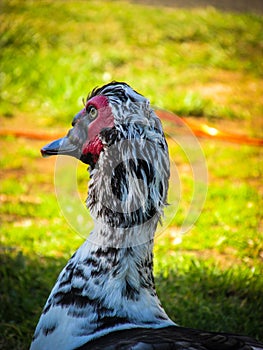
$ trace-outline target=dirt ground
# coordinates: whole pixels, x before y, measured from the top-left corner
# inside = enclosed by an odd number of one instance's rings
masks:
[[[263,0],[160,0],[135,0],[130,2],[145,4],[149,5],[162,6],[184,8],[194,8],[207,7],[211,6],[223,11],[246,12],[250,12],[259,14],[263,14]]]

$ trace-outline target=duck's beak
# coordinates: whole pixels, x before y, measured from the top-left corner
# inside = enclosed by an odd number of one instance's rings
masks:
[[[41,153],[43,157],[46,157],[54,155],[67,155],[75,157],[80,160],[83,145],[87,139],[87,134],[88,124],[86,125],[82,117],[83,115],[83,109],[74,117],[72,124],[73,128],[68,131],[67,135],[59,139],[55,140],[50,143],[46,145],[41,149]]]
[[[67,155],[75,157],[79,159],[81,155],[81,149],[77,143],[73,143],[68,134],[68,135],[62,138],[56,140],[46,145],[41,149],[41,153],[43,157],[46,157],[54,155]]]

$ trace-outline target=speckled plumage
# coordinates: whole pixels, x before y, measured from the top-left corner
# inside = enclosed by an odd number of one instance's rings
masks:
[[[89,191],[86,204],[94,220],[94,228],[89,237],[71,258],[60,274],[43,310],[32,341],[30,350],[117,349],[234,349],[263,349],[262,345],[253,346],[257,343],[250,339],[251,348],[243,342],[249,342],[248,338],[223,335],[220,336],[178,327],[167,315],[161,305],[156,293],[153,274],[153,258],[152,254],[154,234],[166,203],[169,175],[169,159],[167,145],[160,121],[149,105],[149,101],[126,84],[114,82],[93,90],[88,97],[86,107],[74,117],[73,128],[65,138],[53,142],[42,149],[42,155],[69,154],[78,158],[89,165],[90,176]],[[93,137],[95,130],[100,131]]]
[[[114,127],[102,129],[99,138],[104,148],[95,164],[88,158],[91,177],[87,201],[87,205],[94,219],[94,229],[87,240],[72,257],[59,276],[45,306],[35,333],[31,349],[49,349],[53,347],[57,349],[72,349],[94,338],[115,330],[142,327],[162,327],[174,324],[165,313],[156,294],[152,269],[152,250],[154,233],[166,201],[169,173],[169,160],[167,146],[160,122],[149,105],[149,101],[126,85],[114,84],[93,91],[89,98],[102,94],[107,97],[114,115],[115,123]],[[152,159],[159,160],[153,163]]]

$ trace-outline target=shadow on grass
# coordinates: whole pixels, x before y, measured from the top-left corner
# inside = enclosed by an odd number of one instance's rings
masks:
[[[185,268],[174,270],[170,270],[168,274],[156,276],[156,280],[157,292],[167,313],[178,325],[212,331],[225,332],[247,335],[262,341],[263,327],[263,282],[261,276],[253,271],[249,272],[241,268],[234,267],[229,270],[223,270],[212,264],[208,264],[202,260],[194,259]]]
[[[0,333],[2,336],[0,342],[0,348],[3,350],[8,349],[21,350],[28,349],[30,344],[33,333],[45,302],[56,279],[60,271],[66,263],[65,259],[58,259],[46,257],[41,258],[38,256],[27,257],[20,252],[4,249],[2,247],[0,255],[0,278],[1,282],[0,289],[0,302],[1,306],[0,313]]]
[[[257,338],[261,338],[263,322],[262,318],[263,312],[262,307],[263,303],[262,288],[256,278],[248,278],[248,276],[219,271],[214,268],[204,268],[201,263],[193,262],[188,271],[170,270],[167,276],[156,276],[157,290],[164,307],[171,318],[181,325],[203,329],[241,333]],[[37,322],[44,304],[59,273],[66,263],[66,259],[34,256],[28,257],[17,251],[2,248],[0,256],[0,301],[1,305],[0,314],[0,332],[2,336],[0,342],[0,349],[5,350],[9,349],[18,350],[28,349]]]

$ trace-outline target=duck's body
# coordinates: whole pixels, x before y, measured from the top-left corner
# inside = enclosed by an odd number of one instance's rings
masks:
[[[148,100],[130,88],[127,84],[114,82],[92,92],[85,107],[73,120],[73,128],[65,138],[55,141],[42,149],[43,155],[66,154],[73,156],[90,165],[90,173],[91,177],[87,205],[94,219],[94,229],[89,237],[73,256],[61,273],[48,299],[36,329],[30,350],[117,349],[219,349],[263,349],[262,345],[251,339],[239,336],[218,335],[179,327],[167,316],[157,296],[154,283],[152,254],[154,233],[166,202],[169,174],[169,159],[167,146],[160,121],[150,107]]]

